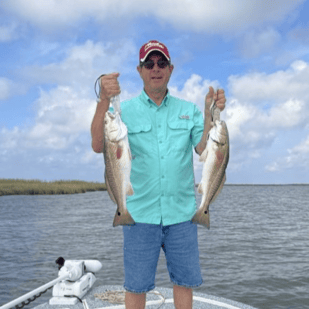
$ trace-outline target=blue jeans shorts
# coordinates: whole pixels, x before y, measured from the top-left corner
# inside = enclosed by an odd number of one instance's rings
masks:
[[[155,275],[161,248],[162,247],[166,257],[167,265],[171,281],[176,285],[191,288],[199,286],[203,283],[200,269],[197,233],[197,226],[190,221],[187,221],[182,223],[166,226],[152,224],[136,223],[130,226],[123,226],[124,242],[124,266],[125,280],[124,287],[128,292],[135,293],[145,293],[155,288]]]

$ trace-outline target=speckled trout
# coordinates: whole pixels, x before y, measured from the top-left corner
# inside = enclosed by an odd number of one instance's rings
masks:
[[[221,191],[226,180],[226,172],[225,174],[229,159],[229,139],[228,130],[225,122],[220,120],[220,111],[213,102],[211,107],[211,111],[213,116],[213,126],[209,132],[206,147],[198,160],[204,162],[201,182],[198,187],[198,193],[202,194],[202,198],[201,203],[196,213],[192,218],[192,222],[206,226],[209,230],[210,226],[209,205],[214,201]]]
[[[103,152],[105,164],[105,181],[109,195],[113,202],[117,204],[117,208],[113,223],[113,226],[134,224],[134,221],[127,209],[126,204],[126,196],[134,194],[132,186],[130,182],[131,162],[131,154],[128,139],[128,133],[127,128],[121,119],[120,113],[121,115],[119,96],[117,96],[111,99],[111,102],[114,108],[114,113],[107,111],[105,115],[104,144],[104,152]]]

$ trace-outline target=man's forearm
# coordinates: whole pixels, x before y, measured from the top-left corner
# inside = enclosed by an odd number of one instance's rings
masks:
[[[107,112],[108,108],[108,104],[105,103],[107,102],[99,102],[97,105],[96,111],[93,119],[91,127],[92,143],[92,147],[95,153],[102,153],[104,148],[104,123],[105,113]]]
[[[211,114],[210,112],[205,112],[204,125],[204,129],[203,134],[201,140],[197,146],[195,148],[196,153],[200,155],[201,155],[205,148],[206,148],[208,133],[210,131],[211,127],[211,123],[212,119]]]

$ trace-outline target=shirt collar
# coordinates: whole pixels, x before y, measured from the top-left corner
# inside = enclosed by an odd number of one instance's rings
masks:
[[[147,94],[143,88],[141,95],[140,96],[142,100],[142,102],[143,102],[149,107],[153,105],[153,103],[156,107],[157,106],[156,103],[155,103],[151,100]],[[168,103],[170,98],[170,93],[168,89],[167,88],[167,92],[161,104],[161,106],[163,105],[167,106]]]

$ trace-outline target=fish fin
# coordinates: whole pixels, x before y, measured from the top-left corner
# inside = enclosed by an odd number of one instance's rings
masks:
[[[133,225],[135,222],[132,217],[128,211],[129,210],[126,210],[121,213],[117,207],[117,209],[114,217],[113,226],[114,227],[120,225]]]
[[[134,191],[132,186],[130,182],[127,186],[126,190],[126,194],[130,196],[133,195],[134,195]]]
[[[199,161],[202,162],[206,161],[207,156],[208,152],[207,148],[206,146],[205,150],[204,150],[199,158]]]
[[[203,188],[201,182],[198,186],[198,192],[199,194],[203,194]]]
[[[221,182],[219,187],[218,188],[216,192],[212,198],[210,202],[211,203],[213,203],[214,202],[221,191],[226,180],[226,174],[224,174],[224,176]]]
[[[116,204],[117,204],[115,198],[108,182],[108,178],[106,176],[106,171],[105,174],[105,182],[108,193],[112,201]]]
[[[198,224],[199,224],[208,228],[209,230],[210,226],[210,220],[209,213],[209,209],[208,206],[206,211],[202,208],[198,209],[197,211],[191,220],[193,223]]]

